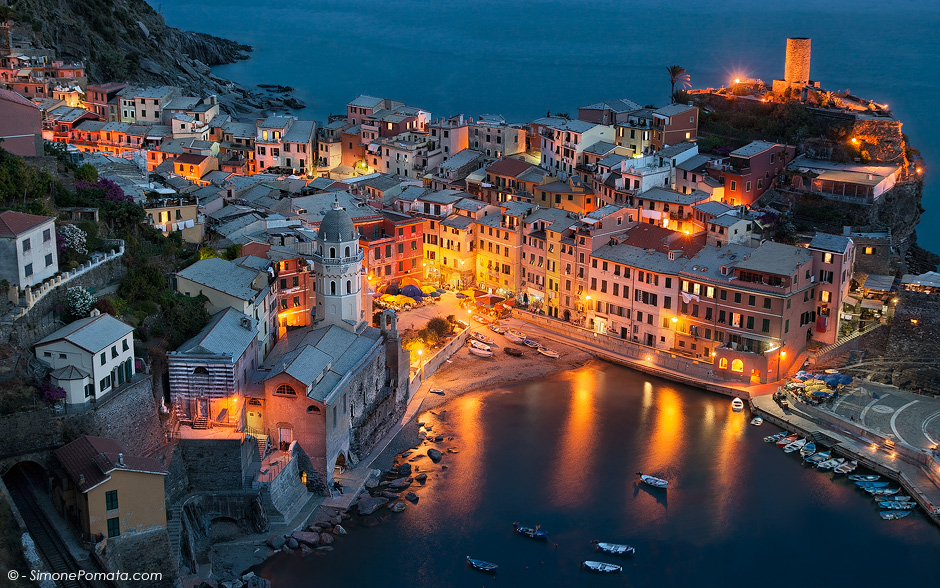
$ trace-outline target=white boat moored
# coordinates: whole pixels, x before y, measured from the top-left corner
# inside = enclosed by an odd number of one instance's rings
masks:
[[[739,398],[734,398],[731,404],[733,412],[740,412],[744,410],[744,405],[743,401]]]
[[[581,565],[583,567],[596,572],[607,573],[613,573],[622,571],[622,567],[618,565],[596,561],[591,561],[583,561]]]
[[[668,481],[649,475],[645,475],[639,472],[636,474],[639,475],[642,482],[657,488],[667,489],[668,485]]]

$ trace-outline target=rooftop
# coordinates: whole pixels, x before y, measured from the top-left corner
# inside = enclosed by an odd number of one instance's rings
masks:
[[[214,315],[206,326],[200,333],[183,343],[174,351],[169,352],[168,355],[221,355],[228,356],[233,363],[244,353],[255,339],[257,322],[246,315],[233,308],[229,307]]]
[[[663,188],[655,187],[636,195],[637,198],[684,205],[690,205],[711,198],[708,194],[699,190],[694,190],[690,193],[686,194]]]
[[[849,237],[841,235],[836,235],[818,232],[809,243],[809,248],[844,254],[847,250],[852,241]]]
[[[210,258],[201,260],[178,272],[178,276],[229,295],[241,300],[248,301],[252,300],[261,289],[253,286],[259,272],[220,258]]]
[[[752,141],[752,142],[742,147],[731,152],[729,155],[739,157],[751,157],[774,147],[778,144],[765,141]]]
[[[94,354],[113,345],[117,342],[133,332],[133,328],[108,314],[98,314],[98,315],[76,320],[46,336],[34,344],[36,347],[58,341],[67,341],[80,348]]]
[[[771,241],[764,241],[759,247],[747,255],[745,259],[737,263],[736,268],[757,272],[785,276],[792,276],[799,267],[812,259],[811,253],[805,248],[782,244]]]
[[[486,168],[487,173],[503,176],[515,177],[532,167],[536,166],[523,160],[511,157],[505,157],[498,160]]]
[[[126,454],[124,448],[111,439],[85,435],[54,451],[56,457],[77,489],[84,493],[110,479],[112,471],[120,470],[161,475],[167,475],[166,469],[155,459]]]
[[[29,214],[16,211],[7,210],[0,213],[0,237],[14,237],[18,236],[44,224],[55,220],[55,217],[49,217]]]

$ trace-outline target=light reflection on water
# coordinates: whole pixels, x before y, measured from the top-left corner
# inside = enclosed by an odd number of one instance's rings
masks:
[[[851,483],[803,466],[799,460],[760,440],[778,429],[748,425],[750,414],[731,412],[729,399],[666,382],[614,366],[593,363],[583,369],[510,388],[458,397],[433,415],[422,415],[446,441],[435,446],[460,448],[435,467],[425,458],[417,462],[430,476],[426,487],[412,487],[421,500],[399,515],[381,514],[387,522],[367,529],[350,520],[350,535],[337,538],[335,552],[302,558],[296,555],[280,557],[261,571],[277,588],[308,587],[311,580],[353,586],[381,585],[396,577],[407,585],[479,586],[492,580],[465,567],[465,554],[500,563],[499,584],[507,586],[593,586],[658,584],[665,586],[838,586],[896,581],[896,569],[913,579],[940,575],[940,534],[919,512],[899,521],[880,521],[876,506]],[[631,543],[638,551],[618,580],[579,571],[578,562],[596,557],[590,546],[591,539]],[[550,534],[550,542],[533,542],[511,532],[511,521],[542,525]],[[667,492],[637,484],[637,470],[660,474],[671,482]],[[799,565],[780,564],[792,556],[785,548],[797,544],[825,557],[799,559]],[[857,558],[872,551],[890,555],[891,566],[866,565]]]

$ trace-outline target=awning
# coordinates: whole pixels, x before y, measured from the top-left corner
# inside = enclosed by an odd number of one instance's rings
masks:
[[[865,281],[863,287],[866,289],[871,289],[883,291],[890,291],[891,288],[894,282],[894,277],[886,275],[869,275]]]
[[[857,305],[859,301],[855,298],[851,296],[846,296],[843,301],[844,304],[853,307]]]
[[[866,299],[862,299],[862,308],[865,309],[876,310],[880,311],[882,308],[884,303],[880,300]]]
[[[375,144],[369,144],[368,147],[367,147],[370,152],[374,152],[378,150],[379,149],[379,145]]]

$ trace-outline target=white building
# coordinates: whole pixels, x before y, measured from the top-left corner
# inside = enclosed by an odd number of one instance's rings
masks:
[[[0,212],[0,279],[24,289],[41,283],[58,272],[54,217],[39,216],[13,211]]]
[[[562,179],[567,179],[578,165],[585,163],[583,152],[588,147],[600,141],[614,142],[614,127],[606,125],[600,125],[579,120],[567,120],[551,118],[534,121],[534,125],[541,125],[540,121],[545,121],[544,128],[541,132],[540,138],[541,167],[550,170]]]
[[[324,216],[320,224],[315,243],[315,252],[313,256],[313,271],[316,278],[316,312],[315,323],[319,326],[336,325],[348,331],[357,332],[366,324],[363,298],[367,296],[367,291],[362,289],[363,273],[362,263],[363,254],[359,244],[359,232],[348,213],[335,200],[332,207]]]
[[[34,347],[36,357],[53,369],[51,376],[53,383],[65,389],[67,404],[79,404],[101,398],[109,392],[129,381],[135,373],[134,363],[133,328],[108,314],[101,314],[94,309],[90,317],[74,321],[37,342]]]

